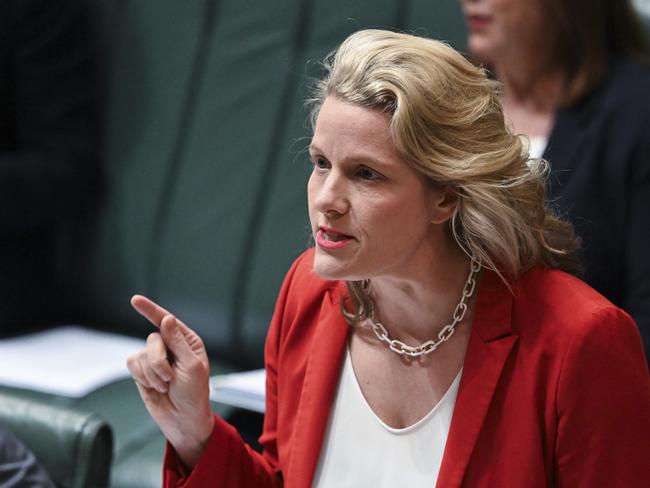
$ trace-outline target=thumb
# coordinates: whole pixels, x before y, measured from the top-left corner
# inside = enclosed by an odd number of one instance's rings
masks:
[[[192,349],[180,329],[177,319],[173,315],[169,314],[162,319],[160,326],[160,333],[164,342],[170,351],[178,361],[185,362],[194,358],[194,354]]]

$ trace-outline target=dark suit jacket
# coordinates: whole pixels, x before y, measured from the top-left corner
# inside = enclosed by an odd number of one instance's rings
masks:
[[[586,268],[585,281],[632,315],[640,329],[645,343],[646,351],[650,356],[650,67],[625,59],[615,59],[610,64],[604,80],[587,98],[572,108],[559,112],[544,157],[550,161],[552,169],[550,196],[553,205],[571,220],[583,241],[583,258]]]
[[[55,488],[54,484],[47,473],[34,456],[11,432],[0,425],[0,488]]]
[[[60,258],[62,231],[66,226],[73,226],[76,218],[90,207],[100,183],[99,144],[99,126],[97,118],[95,72],[89,22],[79,0],[3,0],[0,4],[0,334],[36,319],[51,320],[51,306],[60,300],[55,294],[60,285],[55,282],[56,260]]]
[[[578,279],[559,271],[535,268],[512,284],[512,295],[494,272],[483,271],[479,286],[473,324],[437,488],[544,488],[550,486],[572,488],[646,487],[650,476],[647,456],[650,433],[650,379],[639,334],[630,317]],[[265,353],[267,377],[265,426],[260,441],[266,451],[261,455],[246,446],[233,427],[217,417],[215,429],[197,465],[188,476],[169,447],[166,453],[164,486],[190,488],[207,486],[248,488],[280,487],[280,476],[287,488],[310,488],[316,470],[340,374],[349,328],[340,311],[340,299],[347,295],[344,283],[321,280],[312,273],[313,251],[308,251],[295,262],[283,285],[268,336]],[[360,439],[358,449],[374,449]],[[377,452],[378,463],[383,453]]]

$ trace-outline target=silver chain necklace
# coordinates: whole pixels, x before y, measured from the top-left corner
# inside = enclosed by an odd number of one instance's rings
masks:
[[[481,264],[472,259],[469,274],[465,283],[460,300],[458,303],[452,316],[453,321],[442,328],[438,334],[438,340],[429,340],[417,346],[410,346],[399,340],[390,338],[386,329],[380,322],[376,322],[371,318],[371,328],[379,340],[386,343],[391,350],[398,354],[413,357],[418,357],[429,354],[434,351],[443,343],[450,339],[455,332],[457,324],[463,320],[468,308],[466,302],[473,295],[476,285],[475,275],[481,270]]]

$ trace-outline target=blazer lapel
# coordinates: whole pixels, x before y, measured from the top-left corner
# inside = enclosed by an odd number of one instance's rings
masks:
[[[307,364],[296,422],[296,431],[291,452],[288,475],[286,477],[288,488],[310,488],[315,474],[331,409],[339,380],[348,331],[348,326],[340,312],[339,305],[342,289],[340,286],[329,290],[323,301]]]
[[[473,451],[481,430],[505,363],[518,337],[511,333],[511,313],[513,298],[511,293],[494,272],[485,270],[481,278],[470,338],[463,367],[462,377],[443,458],[436,486],[442,488],[457,488],[461,486]]]

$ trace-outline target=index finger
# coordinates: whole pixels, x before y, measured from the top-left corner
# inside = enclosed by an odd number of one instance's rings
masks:
[[[164,317],[171,315],[170,312],[165,309],[146,297],[141,295],[134,295],[131,299],[131,303],[134,308],[154,325],[159,328]]]

